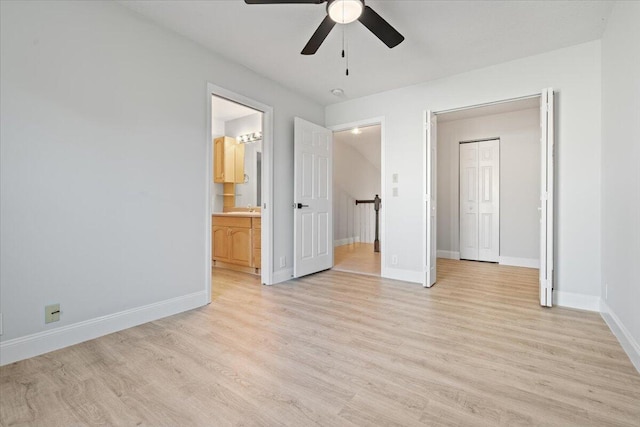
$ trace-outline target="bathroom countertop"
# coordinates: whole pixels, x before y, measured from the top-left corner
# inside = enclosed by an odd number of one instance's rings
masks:
[[[261,217],[261,212],[248,212],[238,211],[236,212],[216,212],[211,215],[214,216],[228,216],[247,217]]]

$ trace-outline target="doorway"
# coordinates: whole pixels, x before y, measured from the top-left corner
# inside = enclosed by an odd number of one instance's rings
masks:
[[[384,203],[382,196],[382,123],[372,121],[341,126],[334,130],[333,208],[334,222],[333,238],[334,250],[334,270],[376,276],[381,276],[382,231],[382,207]]]
[[[209,113],[208,118],[207,201],[207,240],[208,276],[218,268],[227,268],[259,276],[263,284],[272,284],[271,252],[272,232],[271,197],[272,187],[272,108],[222,88],[209,84],[207,90]],[[212,279],[207,290],[210,299]]]
[[[425,188],[427,188],[425,200],[430,200],[424,214],[438,219],[431,226],[427,223],[426,236],[430,231],[437,234],[437,248],[431,248],[425,243],[427,257],[426,265],[434,267],[437,262],[435,254],[440,258],[461,259],[469,256],[461,256],[461,227],[465,228],[460,194],[466,184],[460,180],[460,142],[485,139],[500,139],[499,210],[498,263],[505,265],[534,268],[539,268],[541,305],[551,306],[551,292],[553,284],[553,95],[552,89],[544,89],[542,94],[516,99],[440,112],[435,115],[429,114],[425,123],[427,152],[436,162],[425,168]],[[435,277],[426,276],[425,287],[435,283]],[[427,239],[430,244],[434,239]]]

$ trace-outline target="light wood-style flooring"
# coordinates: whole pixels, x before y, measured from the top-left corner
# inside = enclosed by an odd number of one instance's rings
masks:
[[[354,243],[334,247],[334,270],[341,271],[380,276],[381,272],[381,264],[380,253],[374,252],[374,244],[370,243]]]
[[[215,426],[236,425],[253,426],[474,425],[640,426],[640,376],[598,314],[562,308],[542,309],[537,302],[536,270],[460,261],[438,260],[439,281],[431,290],[418,285],[332,270],[270,287],[260,285],[258,277],[227,270],[215,270],[213,302],[208,306],[116,333],[98,339],[0,368],[0,425],[22,425],[63,426],[82,425]]]

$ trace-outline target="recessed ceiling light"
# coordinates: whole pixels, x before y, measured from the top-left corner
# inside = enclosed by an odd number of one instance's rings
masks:
[[[339,97],[344,95],[344,91],[340,88],[334,88],[333,90],[332,88],[330,92],[334,95]]]
[[[355,135],[358,135],[362,133],[362,131],[357,127],[356,127],[352,129],[351,133]]]

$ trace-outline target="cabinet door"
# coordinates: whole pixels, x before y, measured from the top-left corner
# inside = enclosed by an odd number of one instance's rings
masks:
[[[224,137],[214,139],[213,161],[214,167],[214,182],[219,183],[224,182],[224,150],[225,146],[224,141]]]
[[[224,183],[232,183],[236,182],[235,168],[236,164],[235,159],[235,153],[237,144],[234,138],[224,137]]]
[[[245,144],[234,144],[234,182],[242,184],[244,181],[245,167],[244,169],[245,157]]]
[[[213,226],[212,231],[212,259],[222,261],[229,261],[229,246],[228,241],[229,227]]]
[[[229,239],[229,262],[240,265],[251,266],[252,251],[251,232],[251,228],[231,228]]]

